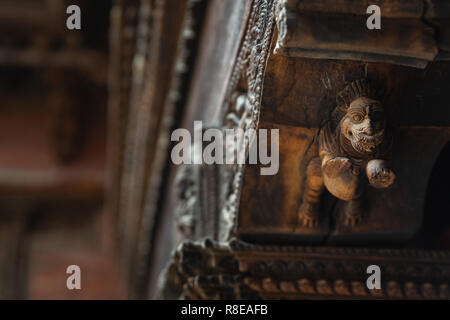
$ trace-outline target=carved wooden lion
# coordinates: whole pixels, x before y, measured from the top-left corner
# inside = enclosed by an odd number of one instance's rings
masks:
[[[311,160],[308,166],[306,174],[306,186],[303,196],[303,200],[298,213],[300,225],[307,227],[319,227],[319,202],[325,187],[336,198],[346,201],[345,210],[345,224],[351,227],[361,222],[363,215],[362,200],[367,184],[377,188],[386,188],[394,184],[395,176],[389,165],[392,137],[386,118],[384,107],[380,101],[374,88],[365,78],[353,82],[338,94],[336,107],[333,111],[329,120],[319,131],[318,137],[319,147],[319,156]]]

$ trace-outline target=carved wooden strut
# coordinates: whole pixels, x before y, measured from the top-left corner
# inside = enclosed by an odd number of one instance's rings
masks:
[[[306,174],[306,186],[303,196],[303,200],[298,212],[299,222],[303,227],[319,227],[320,223],[319,214],[319,203],[325,187],[336,198],[346,201],[344,212],[345,226],[352,227],[362,222],[364,192],[368,183],[374,188],[388,188],[394,183],[395,175],[390,166],[389,161],[391,153],[392,137],[387,121],[384,108],[376,91],[368,80],[362,79],[350,83],[337,97],[337,106],[333,111],[329,120],[319,131],[318,137],[319,149],[319,156],[311,160],[308,166]]]

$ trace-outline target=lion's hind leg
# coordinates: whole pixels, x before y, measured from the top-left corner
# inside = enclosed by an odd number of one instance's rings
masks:
[[[324,189],[324,185],[322,173],[321,160],[318,156],[310,161],[306,173],[306,184],[305,189],[303,194],[302,203],[298,211],[298,221],[300,226],[305,227],[311,228],[315,228],[319,227],[320,223],[320,219],[319,208],[321,196]]]

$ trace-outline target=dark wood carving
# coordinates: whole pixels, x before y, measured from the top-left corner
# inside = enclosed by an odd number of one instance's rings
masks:
[[[162,292],[168,294],[165,298],[203,299],[320,299],[326,298],[343,299],[449,299],[450,263],[449,252],[384,249],[315,247],[270,246],[253,245],[233,239],[225,244],[207,240],[200,242],[185,241],[176,250],[173,263],[166,270],[169,277]],[[379,265],[383,273],[381,289],[368,290],[366,283],[367,276],[366,268],[373,264]]]
[[[110,175],[109,205],[117,216],[125,281],[129,286],[132,297],[144,297],[157,281],[148,281],[152,262],[150,258],[154,249],[153,242],[158,242],[156,229],[163,217],[164,191],[169,183],[168,174],[171,166],[170,155],[170,136],[173,129],[179,128],[192,70],[206,2],[201,0],[138,0],[130,1],[118,0],[113,12],[112,54],[111,87],[109,133],[111,137],[109,162],[115,173]],[[193,208],[186,203],[191,199],[198,203],[194,198],[199,194],[192,194],[194,189],[199,191],[196,181],[190,188],[182,188],[176,194],[182,196],[178,219],[184,236],[189,237],[194,235],[193,225],[188,221]],[[186,182],[191,178],[190,174],[181,174],[179,182]]]
[[[178,191],[179,201],[175,214],[178,227],[183,236],[188,239],[192,239],[196,236],[196,231],[201,223],[200,216],[200,202],[199,187],[200,169],[198,165],[183,165],[178,170],[176,178],[176,183]]]
[[[136,296],[144,296],[147,284],[154,289],[158,270],[162,269],[170,245],[181,242],[165,275],[164,297],[193,299],[242,298],[350,298],[397,299],[448,298],[449,266],[448,252],[380,248],[415,247],[410,240],[422,226],[429,178],[437,157],[450,138],[448,111],[441,98],[449,86],[449,65],[441,60],[446,41],[444,33],[437,38],[427,19],[443,26],[435,1],[379,1],[389,7],[384,20],[387,36],[383,41],[363,30],[349,32],[358,23],[364,26],[368,1],[293,1],[250,0],[243,2],[209,2],[195,66],[187,77],[182,70],[187,67],[185,46],[189,41],[190,12],[195,1],[188,1],[178,9],[185,9],[178,44],[162,50],[164,39],[161,29],[168,31],[168,8],[159,4],[163,19],[152,11],[154,30],[151,38],[153,57],[146,57],[144,73],[134,72],[139,79],[133,108],[138,112],[129,119],[124,159],[121,200],[130,231],[129,254],[134,256],[133,276]],[[195,120],[202,120],[205,128],[234,129],[280,129],[280,172],[274,176],[260,176],[260,165],[233,164],[171,167],[168,157],[170,132],[175,126],[191,129]],[[378,264],[384,272],[382,290],[369,290],[365,283],[367,265]],[[159,58],[170,52],[171,69],[159,66]],[[153,70],[164,77],[156,85]],[[191,80],[183,91],[181,83]],[[183,119],[175,115],[184,109]],[[197,242],[206,237],[215,241]],[[234,144],[224,146],[231,149],[238,147]],[[156,111],[151,119],[147,111]]]
[[[412,238],[420,228],[425,215],[424,206],[429,178],[435,161],[449,140],[448,117],[443,93],[449,89],[448,66],[445,62],[433,62],[425,70],[388,64],[330,60],[292,58],[270,55],[267,66],[259,128],[280,128],[280,172],[272,177],[259,176],[259,166],[250,165],[245,168],[244,181],[240,203],[238,235],[247,240],[268,239],[279,242],[287,238],[291,241],[304,241],[318,243],[325,241],[355,243],[392,240],[403,241]],[[391,165],[396,177],[395,183],[388,189],[365,188],[365,222],[350,228],[344,224],[345,201],[334,201],[325,187],[321,205],[321,225],[317,228],[302,227],[298,220],[299,203],[304,195],[307,167],[311,160],[319,154],[318,143],[314,143],[314,138],[324,121],[328,119],[336,104],[336,97],[349,83],[367,77],[383,89],[382,101],[387,119],[392,124],[393,152]],[[420,176],[411,172],[421,172]]]
[[[376,188],[388,188],[394,183],[395,175],[389,165],[392,135],[387,124],[385,110],[378,97],[376,90],[365,78],[353,82],[338,94],[336,107],[333,111],[331,117],[319,131],[319,157],[312,159],[307,167],[306,176],[307,181],[302,204],[298,212],[300,224],[306,227],[317,227],[319,223],[319,206],[320,198],[325,187],[337,198],[346,201],[344,212],[345,218],[345,225],[351,227],[361,222],[364,213],[363,202],[364,193],[367,183]]]
[[[245,32],[244,40],[238,54],[236,63],[230,80],[227,89],[226,103],[236,103],[236,93],[240,91],[239,82],[243,83],[246,90],[245,99],[245,107],[241,116],[242,118],[239,122],[239,126],[244,129],[256,129],[258,126],[260,114],[263,89],[263,80],[267,61],[271,47],[271,41],[275,23],[274,8],[275,1],[270,0],[257,0],[252,3],[252,9],[248,18],[248,25]],[[239,203],[245,167],[244,165],[236,165],[233,174],[229,176],[226,182],[227,193],[226,198],[222,206],[221,218],[224,221],[222,231],[218,234],[220,239],[226,240],[233,236],[236,232],[237,216],[239,209]],[[249,141],[244,139],[244,150],[248,150],[249,146]],[[227,123],[229,119],[229,114],[225,114],[223,122]],[[232,109],[232,114],[236,111]]]

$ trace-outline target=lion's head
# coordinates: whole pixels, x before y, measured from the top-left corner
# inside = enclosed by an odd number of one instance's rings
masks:
[[[338,94],[337,103],[338,103],[335,114],[338,116],[340,131],[341,135],[347,139],[355,150],[361,153],[373,153],[382,142],[385,134],[386,124],[386,119],[384,107],[379,100],[375,91],[371,85],[366,79],[361,79],[353,82],[346,87],[343,91]]]

